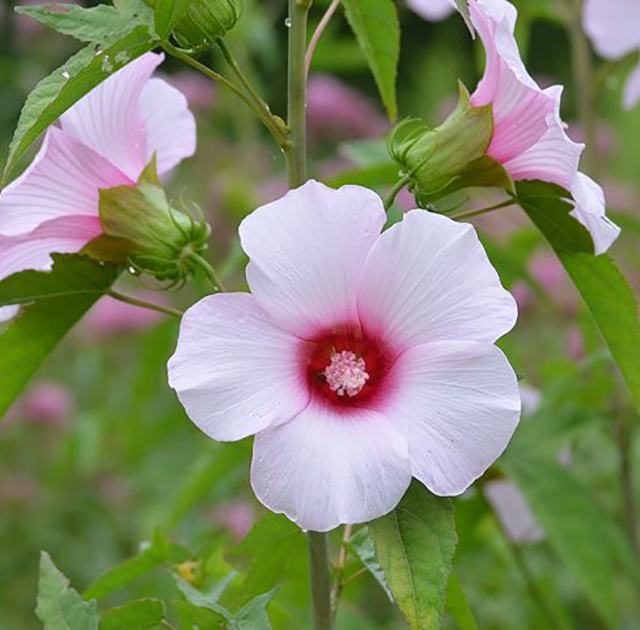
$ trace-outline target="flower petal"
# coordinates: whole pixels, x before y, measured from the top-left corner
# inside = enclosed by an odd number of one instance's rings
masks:
[[[408,0],[407,4],[410,9],[423,18],[429,21],[437,21],[445,19],[449,16],[456,10],[456,6],[454,0]]]
[[[637,105],[640,100],[640,64],[638,64],[632,71],[628,77],[623,92],[623,104],[626,110],[632,109]]]
[[[557,184],[569,190],[576,175],[580,158],[584,145],[573,142],[567,135],[560,116],[560,101],[563,87],[555,86],[544,91],[552,96],[555,104],[554,111],[547,116],[547,130],[537,143],[521,154],[503,164],[514,180],[541,180]]]
[[[177,350],[169,362],[169,384],[175,390],[188,415],[201,430],[214,439],[221,441],[232,441],[244,438],[277,423],[286,422],[302,411],[308,403],[309,395],[298,366],[299,340],[276,327],[251,295],[238,293],[212,295],[198,302],[187,311],[182,320]]]
[[[499,278],[470,224],[456,222],[443,216],[419,210],[413,210],[406,214],[404,220],[387,230],[373,247],[366,261],[358,298],[358,309],[361,322],[366,329],[389,340],[400,349],[434,341],[449,339],[493,342],[512,328],[517,318],[517,309],[514,298],[501,286]]]
[[[0,236],[0,279],[27,269],[45,270],[50,269],[52,264],[51,253],[72,253],[80,251],[86,244],[101,233],[100,223],[98,217],[82,216],[70,216],[55,219],[45,222],[29,233],[11,237]]]
[[[0,193],[0,234],[11,236],[30,232],[43,222],[58,218],[79,215],[97,217],[99,209],[99,189],[133,184],[126,176],[94,151],[74,138],[55,128],[50,128],[39,152],[27,170]]]
[[[585,0],[583,8],[583,27],[598,53],[605,58],[617,59],[640,47],[640,3],[635,0]]]
[[[289,423],[259,433],[255,439],[251,475],[252,485],[258,499],[272,511],[285,514],[304,529],[316,531],[328,531],[342,524],[352,524],[370,521],[391,511],[401,499],[411,480],[407,442],[388,418],[372,410],[360,410],[350,415],[343,413],[337,414],[329,408],[312,404]]]
[[[492,103],[494,126],[492,139],[487,154],[502,165],[533,146],[546,132],[548,125],[548,115],[554,111],[554,100],[548,92],[542,90],[529,75],[522,61],[514,35],[517,13],[514,7],[504,0],[470,0],[469,5],[471,19],[485,46],[487,59],[485,73],[472,98],[472,104],[477,107]]]
[[[147,142],[146,147],[146,162],[149,162],[155,153],[157,157],[158,174],[166,173],[184,159],[193,155],[196,148],[196,128],[195,119],[188,107],[187,99],[181,92],[161,79],[152,78],[145,85],[141,95],[140,108],[142,119],[145,126]]]
[[[15,317],[18,313],[21,307],[17,305],[11,305],[9,306],[0,307],[0,323],[5,323],[9,321]]]
[[[147,142],[145,125],[141,114],[140,102],[143,89],[154,71],[164,58],[162,54],[147,53],[115,73],[85,96],[61,117],[62,128],[114,164],[131,179],[135,182],[147,163]]]
[[[336,191],[313,180],[290,192],[281,199],[257,209],[241,223],[240,232],[242,247],[251,259],[247,269],[247,278],[253,294],[279,325],[301,337],[311,336],[321,329],[337,324],[352,323],[356,318],[356,292],[366,255],[378,237],[386,219],[382,201],[374,192],[360,186],[345,186]]]
[[[540,528],[530,507],[525,497],[520,490],[512,481],[505,479],[487,482],[483,488],[484,493],[491,504],[499,520],[510,539],[517,544],[538,542],[544,539],[544,531]]]
[[[604,192],[598,184],[586,175],[578,172],[571,191],[575,201],[575,208],[571,213],[590,233],[594,242],[594,250],[596,255],[606,252],[616,240],[620,233],[620,228],[611,221],[605,214],[605,199]]]
[[[506,447],[518,423],[520,414],[520,400],[516,376],[503,353],[494,345],[469,342],[444,341],[411,348],[398,359],[395,375],[402,388],[402,395],[394,397],[386,414],[405,426],[409,445],[413,476],[420,480],[434,493],[441,496],[461,495],[499,457]]]

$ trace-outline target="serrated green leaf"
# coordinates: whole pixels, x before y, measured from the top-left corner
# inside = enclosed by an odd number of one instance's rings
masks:
[[[463,589],[455,573],[451,573],[447,591],[447,609],[449,613],[459,630],[478,630],[478,626]]]
[[[114,608],[106,612],[103,616],[100,623],[100,630],[152,630],[158,626],[163,621],[165,614],[165,608],[163,603],[156,599],[143,599],[136,601],[130,602],[122,606]]]
[[[140,13],[134,19],[130,11],[123,11],[108,5],[101,5],[87,9],[75,4],[66,4],[27,6],[16,6],[16,11],[37,21],[60,33],[71,36],[80,41],[87,43],[111,44],[148,20],[150,25],[151,11],[144,3],[140,3]]]
[[[562,198],[562,189],[542,182],[518,182],[517,193],[523,208],[551,245],[589,308],[627,385],[636,408],[640,411],[640,330],[637,301],[632,290],[612,259],[608,255],[592,256],[593,247],[587,230],[575,228],[579,223],[567,215],[571,208]]]
[[[155,10],[154,21],[155,19],[155,30],[161,38],[167,38],[173,29],[185,12],[192,0],[159,0]]]
[[[610,627],[615,627],[617,615],[614,584],[617,568],[621,561],[629,571],[629,562],[635,563],[633,553],[619,528],[609,515],[592,497],[588,490],[568,471],[557,464],[553,458],[533,455],[520,449],[515,452],[511,451],[502,466],[524,493],[538,521],[546,532],[551,544],[562,561],[589,598],[604,620]]]
[[[9,155],[4,172],[3,184],[6,184],[8,177],[26,151],[40,135],[66,111],[90,91],[128,63],[154,48],[158,43],[147,25],[139,25],[97,54],[94,45],[88,46],[69,59],[65,64],[40,82],[29,95],[22,110],[14,136],[9,149]]]
[[[367,569],[387,594],[390,600],[393,600],[393,596],[388,586],[384,572],[379,563],[375,553],[374,544],[369,534],[368,528],[364,527],[356,532],[350,539],[348,545],[359,558]]]
[[[366,58],[379,90],[383,102],[387,110],[389,118],[393,123],[397,118],[396,84],[397,70],[400,51],[400,27],[396,7],[392,0],[343,0],[347,19]]]
[[[84,601],[77,591],[70,587],[69,579],[56,567],[51,558],[46,552],[41,552],[36,614],[43,625],[43,630],[98,630],[98,622],[97,603],[93,601]]]
[[[208,608],[198,606],[188,601],[171,602],[171,606],[183,630],[220,630],[226,620],[224,616]]]
[[[110,288],[117,278],[119,271],[117,267],[101,265],[85,257],[54,255],[54,265],[50,272],[25,271],[5,279],[0,284],[0,297],[5,304],[36,301],[23,310],[0,337],[0,418],[4,415],[21,392],[35,371],[61,340],[106,290]]]
[[[457,539],[452,505],[450,500],[434,496],[421,484],[414,480],[400,503],[393,512],[369,524],[379,563],[385,573],[387,583],[398,605],[405,616],[412,630],[439,630],[445,605],[447,588]]]

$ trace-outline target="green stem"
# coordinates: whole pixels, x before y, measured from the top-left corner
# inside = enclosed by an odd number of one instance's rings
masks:
[[[226,288],[220,276],[214,267],[202,256],[194,252],[189,253],[189,259],[196,263],[204,272],[207,276],[216,291],[225,292]]]
[[[279,142],[281,146],[284,144],[287,131],[286,127],[281,119],[273,114],[265,101],[260,96],[251,84],[235,59],[225,41],[221,37],[217,42],[226,62],[243,86],[254,102],[257,108],[261,111],[264,118],[270,120],[273,125],[279,129]]]
[[[313,615],[313,630],[332,630],[333,624],[333,618],[331,602],[331,587],[330,570],[328,558],[328,537],[326,533],[308,532],[309,552]]]
[[[307,41],[307,21],[311,0],[289,0],[289,16],[287,22],[290,30],[289,34],[288,57],[288,122],[290,130],[290,140],[285,149],[287,163],[289,187],[294,188],[301,186],[307,180],[306,167],[306,83],[305,60]]]
[[[598,177],[597,132],[597,109],[594,73],[590,46],[582,27],[581,13],[582,9],[582,0],[573,0],[569,13],[567,24],[570,39],[573,73],[576,83],[577,100],[580,122],[584,129],[585,143],[583,170],[592,175]]]
[[[178,48],[167,42],[163,42],[162,47],[169,54],[189,65],[211,79],[229,89],[248,105],[265,126],[279,146],[284,147],[286,143],[286,135],[281,128],[279,121],[276,117],[271,114],[267,107],[261,108],[253,98],[232,82],[222,75],[209,68],[192,57],[186,52]]]
[[[385,210],[388,211],[391,207],[400,191],[410,182],[412,178],[412,174],[408,174],[399,179],[389,192],[385,200],[384,205]]]
[[[503,202],[487,207],[477,210],[462,213],[450,216],[453,220],[462,220],[486,214],[498,209],[512,206],[517,204],[517,201],[514,199],[510,199]]]
[[[108,290],[105,294],[117,300],[138,307],[159,312],[180,319],[184,316],[182,311],[166,306],[149,302],[128,296],[115,291],[116,290]]]

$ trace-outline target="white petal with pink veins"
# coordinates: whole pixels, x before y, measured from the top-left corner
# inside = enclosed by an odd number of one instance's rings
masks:
[[[268,311],[278,324],[300,336],[307,337],[329,326],[357,321],[356,294],[365,258],[387,219],[382,202],[374,192],[360,186],[345,186],[336,191],[313,180],[280,199],[260,208],[244,219],[240,227],[242,247],[250,259],[247,271],[247,278],[253,294],[264,309]]]
[[[583,24],[585,31],[591,40],[598,54],[606,58],[617,59],[640,47],[640,2],[636,0],[585,0],[583,8]]]
[[[604,192],[598,184],[586,175],[582,173],[578,173],[574,181],[571,192],[575,201],[575,208],[571,213],[590,233],[594,242],[594,250],[597,255],[607,251],[620,234],[620,228],[605,216],[605,199]]]
[[[0,236],[0,279],[26,269],[45,270],[50,269],[52,265],[51,253],[74,253],[79,251],[90,241],[101,233],[100,223],[98,217],[82,216],[69,216],[51,220],[43,223],[30,233],[10,237]]]
[[[563,87],[555,86],[544,91],[554,100],[554,110],[547,116],[547,130],[537,143],[516,157],[503,164],[508,171],[515,180],[541,180],[557,184],[570,190],[578,168],[580,157],[585,145],[573,142],[567,135],[560,116],[560,104]]]
[[[148,53],[129,64],[111,76],[85,96],[62,116],[60,120],[64,131],[71,134],[115,165],[131,179],[135,181],[147,163],[147,133],[140,106],[142,92],[155,69],[164,59],[163,55]]]
[[[511,329],[517,319],[517,308],[514,299],[502,286],[472,226],[426,211],[412,210],[398,223],[385,232],[371,250],[366,262],[358,297],[358,312],[365,329],[381,335],[400,348],[446,339],[468,340],[493,342]]]
[[[348,413],[338,413],[325,406],[313,404],[298,416],[286,424],[259,433],[255,438],[251,477],[252,486],[259,500],[272,511],[285,514],[305,530],[328,531],[342,524],[367,522],[391,511],[399,502],[409,485],[411,477],[406,440],[394,426],[395,419],[390,419],[374,411],[362,409]]]
[[[79,215],[98,217],[99,207],[99,189],[133,184],[124,174],[97,153],[74,138],[56,128],[50,128],[38,154],[26,171],[0,193],[0,234],[11,236],[30,232],[43,222],[58,218]]]
[[[221,441],[231,441],[241,439],[275,424],[288,421],[308,405],[309,395],[299,365],[299,340],[275,326],[252,295],[239,294],[218,294],[205,298],[190,308],[183,317],[177,349],[169,363],[169,384],[175,390],[188,415],[199,428],[212,438]]]
[[[472,0],[469,4],[471,19],[485,46],[487,59],[485,73],[471,99],[474,106],[492,104],[494,125],[492,140],[487,153],[500,163],[504,163],[531,147],[543,136],[548,126],[548,114],[554,111],[554,101],[550,94],[542,90],[529,75],[522,61],[514,35],[516,12],[511,4],[499,0]]]
[[[398,359],[394,375],[402,384],[402,395],[394,397],[384,413],[405,426],[410,452],[413,475],[437,495],[452,496],[461,494],[499,457],[506,447],[518,423],[520,415],[520,399],[516,376],[502,352],[494,345],[469,342],[445,341],[411,348]]]
[[[162,174],[168,171],[184,159],[193,155],[196,148],[196,128],[195,119],[189,108],[185,96],[178,90],[161,79],[152,78],[146,84],[142,92],[140,103],[141,116],[146,130],[146,159],[147,163],[156,153],[157,159],[158,173]]]

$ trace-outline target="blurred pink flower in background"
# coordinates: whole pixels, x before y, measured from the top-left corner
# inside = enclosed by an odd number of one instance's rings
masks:
[[[253,505],[248,501],[239,499],[220,505],[211,512],[211,517],[213,522],[230,532],[238,543],[249,532],[256,520],[256,511]]]
[[[456,6],[454,0],[407,0],[407,6],[417,14],[429,21],[437,21],[445,19],[455,12]]]
[[[73,415],[74,407],[73,399],[69,390],[55,381],[44,380],[36,383],[29,389],[21,404],[22,415],[39,426],[60,427]]]
[[[184,95],[192,109],[201,111],[205,111],[211,108],[215,101],[216,87],[212,81],[198,72],[194,72],[190,70],[181,70],[172,75],[163,77],[163,78]]]
[[[486,62],[485,73],[471,99],[473,106],[492,105],[494,128],[487,154],[503,166],[515,180],[541,180],[557,184],[572,192],[575,207],[571,214],[591,232],[597,254],[606,251],[619,235],[619,228],[605,216],[604,193],[597,183],[578,171],[580,155],[584,147],[575,143],[567,136],[560,114],[561,86],[555,86],[542,90],[528,73],[521,59],[514,35],[517,13],[515,7],[505,0],[469,0],[470,17],[486,49]]]
[[[89,338],[99,338],[119,334],[133,333],[146,330],[167,318],[162,313],[121,302],[106,295],[100,299],[84,318],[79,327],[80,334]],[[129,295],[144,300],[157,303],[162,303],[166,301],[161,294],[150,292],[136,292]]]
[[[632,52],[640,50],[640,2],[636,0],[585,0],[583,7],[583,28],[591,40],[597,53],[604,58],[613,60],[620,59]],[[623,104],[626,109],[632,109],[640,100],[640,63],[629,74],[623,93]]]
[[[334,139],[363,138],[380,136],[388,132],[389,124],[387,120],[367,96],[332,76],[323,74],[315,74],[310,77],[308,89],[308,106],[307,110],[309,137],[316,141],[320,141],[327,137]]]
[[[534,294],[525,281],[518,281],[513,284],[510,290],[518,306],[518,312],[521,314],[528,310],[535,302]]]
[[[155,153],[160,174],[167,172],[195,151],[195,122],[183,95],[164,81],[151,77],[164,56],[148,52],[117,72],[80,100],[60,118],[61,128],[50,127],[40,150],[27,170],[0,193],[0,279],[25,269],[50,269],[52,262],[50,254],[77,252],[102,232],[99,216],[99,190],[122,185],[134,185],[141,172]]]
[[[544,250],[534,254],[528,265],[529,271],[533,277],[538,283],[549,295],[557,306],[561,308],[566,314],[573,314],[576,312],[579,302],[578,296],[574,287],[562,265],[556,256],[550,252]]]
[[[579,327],[574,325],[570,327],[566,333],[565,344],[566,351],[569,357],[575,360],[580,360],[584,358],[585,354],[585,344],[583,335]]]

